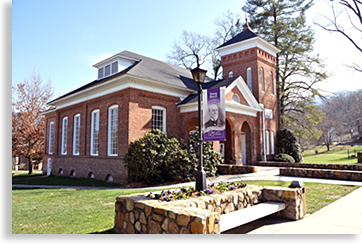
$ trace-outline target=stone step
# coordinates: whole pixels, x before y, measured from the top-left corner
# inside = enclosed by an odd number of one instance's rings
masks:
[[[258,219],[272,214],[285,209],[285,203],[279,202],[265,202],[247,208],[236,211],[226,214],[221,215],[219,223],[220,227],[220,232],[226,231],[233,228],[250,222]]]

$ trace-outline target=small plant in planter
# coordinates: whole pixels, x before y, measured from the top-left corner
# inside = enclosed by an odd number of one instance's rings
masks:
[[[217,184],[213,183],[209,185],[208,186],[205,190],[201,191],[195,191],[194,187],[187,188],[185,187],[180,187],[179,190],[170,191],[170,190],[165,191],[163,190],[159,193],[154,194],[151,192],[146,196],[153,199],[158,199],[160,200],[169,202],[175,200],[186,199],[190,197],[196,196],[200,196],[211,195],[217,193],[222,193],[228,191],[230,191],[243,188],[247,186],[247,185],[242,183],[228,182],[223,182],[221,181]]]

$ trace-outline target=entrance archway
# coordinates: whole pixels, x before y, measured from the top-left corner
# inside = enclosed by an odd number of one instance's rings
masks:
[[[243,165],[247,164],[251,164],[252,163],[251,148],[252,150],[251,135],[251,130],[249,124],[246,122],[245,121],[242,125],[241,130],[241,147],[242,161]]]
[[[220,144],[223,144],[224,154],[224,163],[227,164],[235,164],[233,161],[233,149],[232,128],[230,123],[228,119],[226,119],[225,139],[227,139],[224,141],[220,141]]]

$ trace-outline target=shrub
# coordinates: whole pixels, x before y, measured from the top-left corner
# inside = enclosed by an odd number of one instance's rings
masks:
[[[128,172],[129,181],[134,182],[143,181],[151,185],[168,181],[190,181],[195,180],[198,162],[198,146],[195,145],[195,136],[191,136],[191,140],[184,140],[182,146],[180,143],[175,137],[168,138],[166,133],[164,133],[159,130],[153,130],[144,134],[144,137],[132,142],[128,151],[124,159]],[[212,142],[204,142],[204,161],[203,165],[207,176],[215,176],[217,170],[216,166],[222,161],[220,155],[213,150]],[[190,145],[194,145],[194,148],[197,152],[190,152]]]
[[[301,148],[296,138],[293,133],[289,130],[285,128],[283,128],[278,131],[277,136],[278,140],[277,145],[278,148],[280,153],[282,153],[290,155],[295,161],[296,162],[302,162],[303,159],[302,154]]]
[[[295,163],[295,161],[293,157],[287,154],[282,153],[278,153],[280,154],[276,154],[274,157],[274,160],[277,161],[282,162],[286,162]]]
[[[223,162],[223,161],[220,154],[219,153],[214,151],[213,146],[213,142],[209,141],[207,142],[203,142],[203,168],[205,172],[207,177],[212,177],[216,175],[217,171],[217,165],[218,165]],[[183,148],[187,148],[189,153],[190,153],[190,157],[194,163],[198,164],[199,156],[199,146],[198,142],[199,136],[198,128],[195,132],[190,135],[190,139],[186,141],[186,145],[184,142]]]

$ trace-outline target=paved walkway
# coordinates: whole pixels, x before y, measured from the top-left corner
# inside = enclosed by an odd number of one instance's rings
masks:
[[[217,177],[207,178],[207,184],[215,182],[225,181],[226,182],[237,181],[260,180],[288,181],[292,182],[293,180],[297,180],[305,182],[327,183],[332,184],[340,184],[349,185],[362,186],[362,181],[349,181],[341,180],[325,179],[311,178],[297,177],[283,176],[279,175],[279,167],[261,167],[257,166],[257,172],[253,173],[232,175],[224,175]],[[49,185],[21,185],[13,184],[12,187],[24,187],[31,188],[31,187],[38,188],[71,188],[94,189],[135,189],[133,188],[122,188],[92,187],[59,186]],[[170,185],[164,185],[151,187],[137,188],[138,189],[162,188],[166,188],[168,187],[173,188],[177,188],[183,186],[190,186],[195,185],[195,181]]]
[[[362,187],[353,192],[325,207],[311,215],[307,215],[302,219],[298,221],[292,221],[271,216],[253,222],[227,231],[225,234],[362,234]]]

